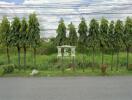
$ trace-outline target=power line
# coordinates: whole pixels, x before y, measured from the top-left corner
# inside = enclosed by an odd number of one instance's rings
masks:
[[[85,12],[87,13],[53,13],[55,14],[51,13],[37,13],[37,15],[47,15],[52,16],[50,15],[55,16],[60,16],[64,15],[62,16],[67,15],[118,15],[119,14],[124,15],[129,14],[127,15],[132,14],[132,12],[123,12],[125,13],[119,12],[93,12],[89,13]],[[1,15],[14,15],[12,16],[17,15],[24,15],[22,14],[26,15],[29,15],[29,13],[4,13],[0,12]]]
[[[64,5],[60,4],[46,5],[14,5],[16,6],[12,5],[13,6],[9,5],[3,5],[3,3],[1,7],[0,5],[0,8],[49,8],[64,9],[70,9],[82,7],[86,7],[99,6],[132,6],[132,3],[126,3],[116,4],[118,3],[114,4],[116,3],[102,4],[93,4],[82,3],[78,4],[62,4]]]

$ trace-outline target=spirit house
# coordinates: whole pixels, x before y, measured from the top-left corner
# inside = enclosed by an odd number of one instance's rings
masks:
[[[74,59],[75,55],[75,48],[77,47],[74,46],[64,45],[62,46],[57,46],[58,52],[57,58],[58,56],[58,58],[63,57],[73,57]]]

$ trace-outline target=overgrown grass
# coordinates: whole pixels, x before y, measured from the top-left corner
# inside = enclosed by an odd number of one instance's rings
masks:
[[[100,53],[96,53],[95,58],[96,65],[98,65],[99,66],[95,66],[94,71],[92,71],[91,66],[85,65],[85,72],[83,72],[82,68],[78,66],[78,63],[92,63],[92,53],[84,54],[80,54],[78,53],[77,52],[75,61],[76,65],[76,69],[75,73],[73,70],[66,71],[67,68],[68,70],[68,64],[72,62],[71,61],[70,59],[64,60],[62,63],[60,59],[59,63],[57,60],[57,54],[45,55],[37,55],[37,63],[35,67],[36,68],[41,72],[36,76],[51,76],[49,77],[58,76],[98,76],[102,75],[99,67],[101,63],[101,55]],[[107,74],[106,74],[107,76],[120,75],[132,75],[132,71],[130,71],[126,70],[126,62],[127,64],[126,58],[126,54],[125,52],[121,52],[120,54],[120,58],[119,63],[120,63],[119,70],[117,71],[115,70],[116,66],[116,53],[114,56],[114,61],[113,68],[114,68],[112,72],[111,69],[111,55],[109,54],[105,54],[104,61],[105,64],[108,64]],[[2,73],[2,65],[6,65],[7,64],[7,60],[6,53],[0,53],[0,76],[20,76],[25,77],[23,76],[29,77],[32,70],[32,69],[28,68],[30,69],[21,70],[15,69],[15,71],[13,73],[4,75]],[[27,54],[27,66],[34,66],[33,63],[33,57],[32,53],[28,51]],[[17,60],[18,62],[17,56],[17,52],[13,52],[10,54],[11,60],[11,64],[13,64],[17,65]],[[21,53],[21,65],[23,65],[23,53]],[[130,59],[129,60],[131,65],[132,63],[132,52],[130,55]],[[65,70],[64,73],[62,72],[62,68],[63,66]],[[83,60],[84,57],[84,62]]]
[[[44,70],[39,72],[40,73],[34,76],[35,77],[44,77],[42,76],[47,77],[61,77],[76,76],[125,76],[132,75],[132,71],[129,71],[125,69],[119,69],[119,71],[114,71],[116,70],[112,71],[109,71],[111,70],[107,71],[107,73],[105,75],[101,73],[102,72],[98,69],[96,69],[93,71],[90,69],[86,69],[84,73],[82,70],[76,70],[75,72],[71,70],[72,71],[65,71],[63,74],[63,72],[59,70],[53,71]],[[15,76],[20,77],[33,77],[31,76],[30,76],[31,70],[24,70],[18,71],[20,70],[15,70],[13,73],[9,74],[2,75],[0,71],[0,76],[5,77],[17,77]]]

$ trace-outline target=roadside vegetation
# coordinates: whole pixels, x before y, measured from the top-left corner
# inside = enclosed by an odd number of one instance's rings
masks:
[[[48,42],[40,38],[40,28],[39,21],[35,13],[30,14],[28,19],[24,18],[21,19],[15,16],[11,23],[5,15],[0,24],[0,76],[29,76],[29,75],[33,69],[40,70],[38,76],[77,76],[110,75],[132,75],[132,36],[132,17],[127,17],[125,21],[118,20],[116,21],[108,21],[105,17],[99,20],[93,19],[87,24],[85,19],[82,18],[80,23],[76,29],[72,21],[67,27],[63,19],[60,20],[58,27],[56,31],[58,35],[54,38],[53,38]],[[57,58],[57,50],[56,46],[60,46],[63,45],[67,45],[76,46],[76,57],[74,62],[69,58],[62,60]],[[69,34],[67,38],[67,29]],[[72,70],[74,66],[75,70]]]

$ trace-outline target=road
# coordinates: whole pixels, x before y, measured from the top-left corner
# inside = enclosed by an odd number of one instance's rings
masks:
[[[132,77],[130,76],[125,76],[123,77],[70,77],[58,78],[33,78],[0,78],[0,100],[132,100]]]

